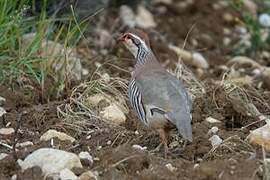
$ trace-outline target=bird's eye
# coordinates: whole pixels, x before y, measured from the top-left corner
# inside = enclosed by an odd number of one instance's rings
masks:
[[[140,45],[140,41],[138,39],[134,39],[133,41],[135,45],[138,45],[136,46]]]

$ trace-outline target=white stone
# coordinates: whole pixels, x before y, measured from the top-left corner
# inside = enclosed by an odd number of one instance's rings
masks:
[[[86,160],[90,163],[88,164],[93,164],[93,158],[89,153],[89,152],[84,151],[79,153],[79,158],[83,160]]]
[[[130,7],[126,5],[122,5],[120,8],[120,10],[119,15],[121,20],[124,25],[129,27],[130,28],[134,28],[136,23],[135,22],[135,15],[133,11]]]
[[[24,160],[25,161],[19,160],[17,162],[23,171],[34,166],[37,166],[41,168],[44,175],[55,176],[59,176],[61,170],[76,168],[74,167],[82,168],[82,165],[78,156],[75,154],[68,152],[60,150],[49,148],[42,148],[33,152],[27,156]]]
[[[2,107],[0,107],[0,117],[2,117],[5,113],[6,115],[6,110]]]
[[[15,175],[12,175],[11,180],[17,180],[17,174],[13,174]]]
[[[85,172],[79,176],[79,180],[98,180],[98,177],[95,172],[90,171],[86,171],[88,172]]]
[[[218,127],[215,126],[211,128],[208,132],[208,134],[216,134],[218,131],[219,130]]]
[[[2,106],[6,100],[4,97],[0,96],[0,106]]]
[[[0,153],[0,161],[6,157],[9,155],[6,153]]]
[[[170,171],[173,172],[177,170],[177,168],[171,165],[173,164],[169,163],[164,166]]]
[[[195,52],[191,53],[191,52],[185,50],[173,45],[169,45],[168,47],[173,51],[186,63],[194,66],[198,68],[206,69],[210,66],[209,65],[206,59],[199,53]]]
[[[229,46],[230,42],[231,44],[231,39],[227,37],[226,37],[224,38],[223,39],[223,43],[225,46]]]
[[[222,143],[223,141],[218,135],[214,135],[210,138],[209,139],[210,141],[212,146],[215,147],[216,147]]]
[[[89,74],[89,70],[85,68],[82,68],[82,75],[85,76]]]
[[[61,170],[60,173],[59,178],[62,180],[78,180],[78,177],[70,170],[66,168],[66,169]]]
[[[109,139],[106,144],[109,145],[113,144],[112,143],[111,139],[110,141]]]
[[[221,121],[216,119],[212,117],[207,117],[206,120],[207,122],[212,123],[221,123]]]
[[[25,141],[27,142],[17,143],[16,146],[18,148],[22,147],[21,148],[28,146],[30,146],[34,145],[33,142],[29,141]]]
[[[236,26],[236,29],[235,27],[236,32],[240,33],[239,34],[243,35],[247,34],[248,31],[246,27],[240,26]]]
[[[267,124],[263,126],[254,130],[250,131],[250,133],[247,138],[248,139],[250,143],[255,144],[260,146],[264,146],[265,150],[270,151],[270,124]]]
[[[121,109],[121,108],[116,105],[117,104],[112,103],[110,106],[106,107],[100,112],[103,118],[104,118],[111,121],[112,122],[119,125],[122,124],[126,121],[126,117],[124,113]]]
[[[253,75],[257,76],[261,74],[262,73],[260,69],[257,68],[253,70],[252,73]]]
[[[14,128],[1,128],[0,131],[0,135],[10,135],[14,133],[15,132]]]
[[[156,23],[154,20],[154,18],[151,12],[147,10],[144,6],[140,5],[139,5],[137,10],[137,14],[135,18],[136,24],[138,27],[147,29],[148,28],[152,28],[156,27],[157,24]]]
[[[259,17],[259,22],[261,26],[266,27],[270,27],[270,15],[265,13],[263,15],[262,13]]]
[[[51,129],[49,130],[43,134],[40,138],[40,141],[48,141],[52,139],[52,138],[56,138],[56,136],[59,140],[64,141],[70,141],[71,143],[75,141],[75,138],[72,137],[62,132],[59,132],[55,130]]]
[[[198,67],[205,69],[207,69],[209,66],[207,60],[201,55],[203,54],[197,53],[196,52],[192,54],[193,56],[194,64]]]
[[[131,146],[135,149],[142,150],[142,151],[147,150],[147,147],[145,146],[143,147],[139,145],[135,144]]]
[[[255,4],[254,0],[243,0],[245,1],[241,1],[243,2],[243,6],[245,7],[244,11],[247,10],[254,16],[258,15],[257,14],[258,7],[256,3]]]
[[[194,164],[194,167],[193,168],[195,169],[199,167],[200,166],[199,163]]]

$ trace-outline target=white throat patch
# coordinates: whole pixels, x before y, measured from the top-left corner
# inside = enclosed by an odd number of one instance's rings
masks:
[[[133,55],[136,59],[138,52],[138,47],[133,43],[131,39],[130,39],[125,42],[127,43],[124,43],[125,45]],[[149,50],[149,49],[145,43],[139,36],[133,34],[129,34],[132,36],[139,41],[140,41],[141,44],[143,48],[147,51]]]

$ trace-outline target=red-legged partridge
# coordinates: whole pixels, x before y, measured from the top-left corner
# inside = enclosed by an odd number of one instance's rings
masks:
[[[169,131],[176,126],[181,136],[186,140],[192,142],[191,111],[192,106],[190,98],[181,81],[179,80],[162,67],[151,50],[148,36],[143,32],[139,30],[132,30],[122,35],[119,39],[129,50],[134,56],[136,60],[135,69],[129,84],[128,94],[131,105],[137,113],[141,121],[146,125],[156,130],[160,134],[161,141],[164,145],[164,150],[165,158],[167,158],[168,149],[167,140]]]

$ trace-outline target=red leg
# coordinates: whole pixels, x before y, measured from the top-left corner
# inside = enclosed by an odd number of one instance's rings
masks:
[[[158,129],[159,134],[161,139],[161,143],[165,144],[164,145],[164,155],[165,159],[167,159],[168,149],[168,144],[167,146],[168,141],[168,139],[167,141],[168,136],[167,132],[163,129]]]

